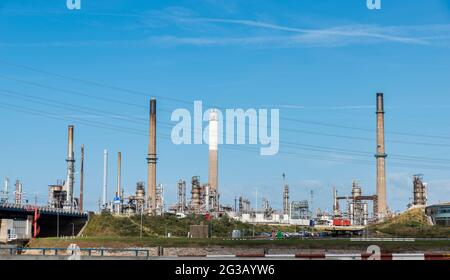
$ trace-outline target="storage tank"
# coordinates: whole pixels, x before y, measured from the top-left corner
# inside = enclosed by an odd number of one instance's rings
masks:
[[[255,215],[255,222],[264,222],[264,213],[258,213],[256,214]]]
[[[241,238],[241,231],[239,230],[233,230],[232,233],[232,238]]]

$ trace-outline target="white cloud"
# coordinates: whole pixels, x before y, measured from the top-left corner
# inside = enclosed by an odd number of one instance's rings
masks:
[[[103,40],[32,42],[0,42],[0,47],[88,47],[92,46],[105,47],[136,47],[159,46],[240,46],[274,48],[312,47],[335,47],[360,44],[398,43],[403,44],[448,46],[448,40],[450,36],[450,25],[389,26],[371,25],[364,24],[342,25],[323,28],[308,28],[294,27],[259,21],[244,19],[230,19],[194,17],[191,11],[177,6],[163,11],[149,11],[138,16],[140,27],[148,29],[162,29],[161,34],[140,39],[126,40]],[[229,28],[233,26],[242,26],[245,30]],[[172,27],[168,32],[165,27]],[[261,30],[267,31],[261,34]]]
[[[319,41],[324,38],[329,39],[335,37],[354,37],[379,39],[385,41],[391,41],[404,43],[423,44],[427,44],[427,41],[417,38],[393,34],[394,28],[386,28],[377,26],[369,25],[336,26],[338,27],[319,29],[311,29],[291,27],[274,24],[258,21],[243,19],[225,19],[203,18],[186,18],[184,19],[178,19],[183,22],[207,22],[211,23],[234,24],[280,31],[284,31],[303,34],[303,36],[292,37],[298,40],[306,40]],[[400,29],[401,32],[401,28],[397,27],[394,29]]]
[[[349,110],[368,109],[373,109],[376,107],[373,105],[357,105],[337,106],[308,106],[298,105],[282,104],[280,105],[271,105],[272,107],[288,109],[305,109],[332,110]]]

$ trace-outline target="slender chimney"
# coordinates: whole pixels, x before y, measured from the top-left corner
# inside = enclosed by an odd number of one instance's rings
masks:
[[[15,204],[19,204],[18,205],[22,204],[22,194],[23,196],[22,189],[22,185],[20,181],[18,180],[16,180],[15,187]]]
[[[378,211],[377,216],[380,221],[385,218],[387,214],[386,189],[386,181],[385,160],[387,156],[385,152],[384,126],[384,106],[383,93],[377,93],[377,148],[375,157],[377,161],[377,184],[376,188],[377,196],[377,203]]]
[[[75,168],[74,149],[73,144],[74,130],[74,126],[69,124],[68,129],[68,150],[66,162],[67,162],[67,172],[66,191],[67,195],[66,199],[66,203],[69,209],[72,210],[73,206],[73,196],[74,182]]]
[[[118,152],[118,157],[117,174],[117,195],[115,196],[120,197],[121,195],[121,158],[122,160],[121,152]]]
[[[284,215],[288,215],[289,213],[289,187],[287,183],[286,182],[286,176],[284,172],[283,175],[283,209],[283,213]]]
[[[218,114],[216,110],[211,110],[209,116],[209,180],[210,190],[216,194],[218,193],[218,135]]]
[[[84,189],[84,144],[82,144],[81,149],[81,157],[80,176],[80,196],[79,209],[81,213],[83,211],[84,193],[83,194]]]
[[[338,211],[338,207],[337,192],[336,187],[333,186],[333,215],[336,215]]]
[[[9,179],[10,178],[6,177],[5,176],[4,187],[0,201],[4,203],[8,202],[8,193],[9,189],[8,191],[9,185]]]
[[[150,107],[149,130],[149,134],[148,155],[147,159],[148,169],[148,178],[147,176],[148,194],[149,198],[148,203],[150,209],[152,213],[155,213],[156,207],[156,165],[157,161],[156,148],[156,99],[152,98],[150,101]]]
[[[108,152],[105,148],[104,152],[104,156],[103,178],[103,185],[102,204],[105,209],[106,208],[107,200],[107,177],[108,159]]]

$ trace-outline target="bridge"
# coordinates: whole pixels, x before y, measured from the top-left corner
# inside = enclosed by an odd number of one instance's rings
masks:
[[[84,212],[49,207],[47,206],[40,206],[24,204],[0,203],[0,219],[6,219],[23,221],[32,220],[32,233],[33,237],[48,237],[73,236],[78,234],[86,223],[88,219],[88,213]]]

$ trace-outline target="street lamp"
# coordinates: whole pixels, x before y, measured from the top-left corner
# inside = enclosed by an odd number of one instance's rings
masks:
[[[59,212],[57,212],[57,236],[59,239],[59,233],[60,229],[59,222]]]
[[[72,239],[74,236],[74,223],[71,223],[72,227]]]
[[[143,208],[141,205],[140,218],[140,238],[142,238],[143,226]]]

